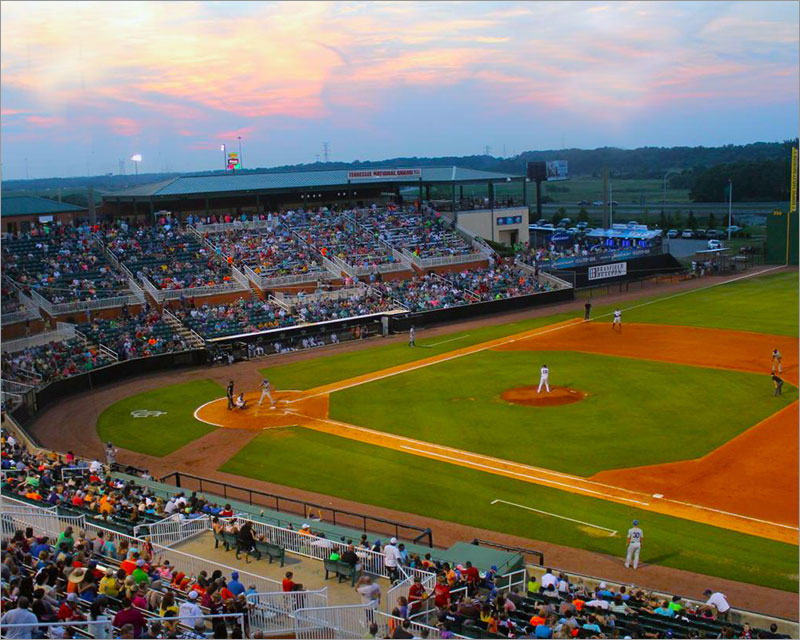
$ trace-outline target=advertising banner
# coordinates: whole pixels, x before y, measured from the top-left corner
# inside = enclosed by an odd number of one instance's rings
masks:
[[[627,262],[621,262],[588,267],[588,280],[596,280],[627,275]]]
[[[546,167],[547,181],[555,181],[568,179],[568,161],[564,160],[557,160],[553,161],[546,161]]]
[[[419,168],[401,168],[399,169],[384,169],[362,170],[348,171],[347,177],[349,180],[380,179],[405,178],[420,178],[423,171]]]

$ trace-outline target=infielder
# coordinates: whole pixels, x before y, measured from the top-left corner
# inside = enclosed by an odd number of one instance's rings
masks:
[[[547,394],[550,392],[549,383],[549,370],[546,364],[541,367],[540,374],[540,380],[537,391],[537,395],[540,392],[543,385],[546,389]]]
[[[260,406],[262,405],[264,397],[268,397],[271,403],[271,408],[275,408],[276,403],[271,393],[271,386],[269,380],[266,378],[264,378],[261,383],[261,395],[258,404]]]
[[[782,356],[778,348],[775,348],[772,353],[772,372],[775,373],[777,367],[777,373],[782,373]]]
[[[612,330],[616,327],[618,326],[621,331],[621,311],[620,309],[616,309],[613,314],[612,329]]]
[[[409,347],[415,347],[415,330],[413,326],[412,326],[409,331]]]
[[[631,563],[633,564],[633,570],[637,569],[639,561],[639,557],[643,538],[643,532],[641,528],[639,528],[639,520],[633,520],[633,527],[628,530],[627,535],[627,552],[625,564],[626,569],[630,567]]]

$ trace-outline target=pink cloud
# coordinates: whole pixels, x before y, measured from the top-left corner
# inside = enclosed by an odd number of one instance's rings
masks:
[[[9,116],[22,114],[27,113],[26,111],[18,109],[8,109],[4,108],[0,111],[0,115],[5,116]]]
[[[136,121],[130,118],[120,117],[114,117],[109,120],[109,123],[114,133],[123,136],[135,136],[141,133],[141,125]]]
[[[215,137],[220,140],[231,139],[235,139],[240,136],[245,137],[254,132],[255,128],[253,127],[243,127],[238,129],[221,132],[216,134]]]
[[[37,127],[44,128],[49,128],[58,126],[64,123],[64,119],[60,117],[30,115],[26,118],[27,122]]]

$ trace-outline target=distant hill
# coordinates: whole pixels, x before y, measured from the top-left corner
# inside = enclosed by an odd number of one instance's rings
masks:
[[[614,179],[637,178],[661,178],[667,170],[691,171],[696,174],[715,166],[723,164],[785,159],[792,145],[799,144],[796,140],[779,143],[758,142],[746,145],[727,145],[720,147],[645,147],[634,149],[607,147],[589,150],[577,149],[526,151],[512,158],[500,158],[488,155],[432,157],[406,157],[366,161],[317,163],[246,169],[244,173],[269,173],[293,171],[314,171],[366,167],[401,166],[414,167],[454,165],[481,170],[524,174],[527,161],[567,160],[571,177],[600,176],[606,166]],[[55,198],[59,188],[65,201],[86,201],[86,189],[91,185],[95,190],[95,197],[99,200],[100,194],[186,175],[210,175],[222,173],[217,171],[170,173],[157,173],[134,175],[108,175],[81,177],[2,181],[3,193],[31,193]]]

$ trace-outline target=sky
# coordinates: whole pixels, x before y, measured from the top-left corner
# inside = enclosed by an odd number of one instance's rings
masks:
[[[499,156],[539,149],[743,144],[758,141],[781,141],[799,135],[798,2],[29,2],[13,1],[0,4],[0,160],[3,179],[92,175],[134,170],[131,155],[141,154],[140,173],[222,169],[221,143],[236,152],[240,137],[245,168],[312,162],[324,158],[323,142],[332,161],[375,160],[404,156],[474,155],[486,152]]]

